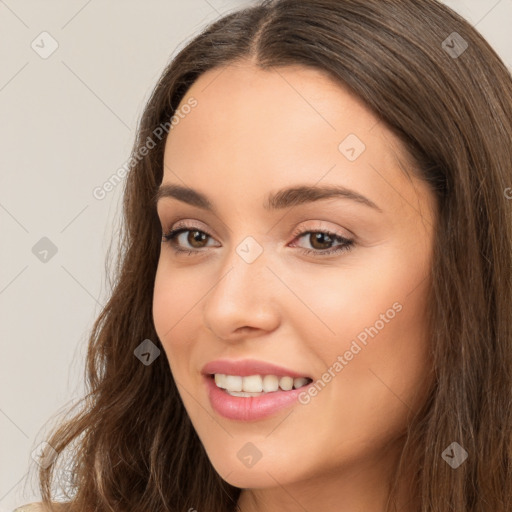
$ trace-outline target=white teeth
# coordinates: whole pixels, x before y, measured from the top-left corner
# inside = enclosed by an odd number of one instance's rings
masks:
[[[262,392],[263,389],[262,384],[262,378],[258,375],[251,376],[244,376],[242,380],[242,388],[244,392]]]
[[[232,396],[243,397],[259,396],[264,393],[252,392],[239,392],[226,390],[226,392]]]
[[[293,387],[293,378],[291,377],[285,376],[280,378],[279,384],[280,388],[287,391],[287,390],[291,390]]]
[[[281,390],[288,391],[294,388],[296,389],[301,387],[308,383],[311,379],[303,377],[295,378],[288,376],[280,377],[273,375],[264,375],[239,376],[220,374],[215,374],[214,377],[215,382],[218,387],[224,389],[230,394],[234,396],[258,396],[264,393],[277,391],[280,387]]]
[[[241,376],[225,375],[225,379],[224,381],[225,387],[231,391],[242,391],[242,382],[243,380]]]
[[[273,375],[265,375],[262,380],[263,391],[268,392],[273,392],[278,390],[279,386],[279,379],[277,376]]]
[[[308,383],[309,379],[304,377],[305,378],[295,378],[293,382],[293,385],[296,389],[301,387]]]

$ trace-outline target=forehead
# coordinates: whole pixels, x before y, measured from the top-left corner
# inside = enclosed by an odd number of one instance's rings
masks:
[[[319,70],[296,66],[263,70],[249,63],[238,63],[210,70],[199,77],[181,101],[178,111],[192,97],[197,100],[197,106],[179,122],[181,130],[172,130],[169,139],[178,132],[193,131],[196,137],[202,137],[204,143],[208,143],[212,136],[221,137],[231,142],[245,140],[249,146],[244,149],[261,148],[269,145],[274,149],[280,144],[284,148],[290,143],[311,141],[311,145],[317,145],[320,139],[338,151],[338,143],[351,133],[363,138],[365,134],[376,127],[375,136],[380,133],[379,120],[354,94]],[[374,146],[380,141],[374,140]]]
[[[184,183],[195,188],[204,188],[200,184],[206,184],[212,195],[219,198],[230,189],[236,188],[239,196],[250,201],[256,194],[260,200],[271,190],[297,183],[307,184],[340,184],[354,189],[379,203],[385,203],[394,208],[408,199],[410,183],[399,167],[408,161],[402,144],[354,94],[319,70],[295,66],[263,70],[248,63],[238,63],[208,71],[199,77],[182,100],[179,109],[193,97],[198,104],[187,112],[171,130],[166,142],[164,182]]]

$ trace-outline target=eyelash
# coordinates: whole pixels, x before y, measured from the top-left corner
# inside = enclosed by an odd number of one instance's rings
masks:
[[[310,230],[302,231],[298,230],[291,235],[295,238],[300,238],[305,235],[316,233],[328,235],[334,242],[338,241],[342,243],[338,248],[322,250],[298,248],[302,253],[307,255],[322,256],[330,256],[351,250],[354,244],[354,240],[348,239],[337,234],[326,230]],[[188,249],[182,249],[177,246],[175,240],[176,237],[183,232],[194,231],[204,234],[211,238],[214,238],[205,231],[192,226],[183,226],[174,229],[162,235],[162,242],[169,244],[175,253],[189,256],[193,256],[200,252],[203,252],[204,248],[192,250]]]

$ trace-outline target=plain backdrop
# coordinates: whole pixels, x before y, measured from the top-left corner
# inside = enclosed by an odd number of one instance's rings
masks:
[[[105,262],[110,241],[117,233],[121,210],[122,184],[98,200],[92,193],[127,161],[134,138],[136,125],[155,82],[171,57],[207,24],[226,13],[253,2],[237,0],[136,0],[44,0],[0,0],[0,223],[1,227],[0,304],[1,367],[0,380],[0,512],[8,511],[24,503],[39,500],[36,476],[36,462],[31,457],[45,439],[45,422],[77,400],[83,392],[83,373],[88,334],[108,295]],[[451,0],[446,2],[479,30],[512,69],[512,0]]]

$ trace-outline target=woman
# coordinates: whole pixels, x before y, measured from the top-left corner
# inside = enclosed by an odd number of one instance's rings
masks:
[[[400,2],[393,0],[275,0],[224,16],[189,43],[166,68],[143,114],[125,188],[123,250],[113,295],[92,329],[88,357],[88,394],[81,409],[47,440],[57,454],[70,452],[74,476],[66,511],[234,511],[319,510],[504,512],[512,510],[512,351],[511,314],[512,80],[509,72],[491,47],[465,20],[435,0]],[[40,473],[43,504],[51,510],[50,482],[59,476],[58,458]]]

